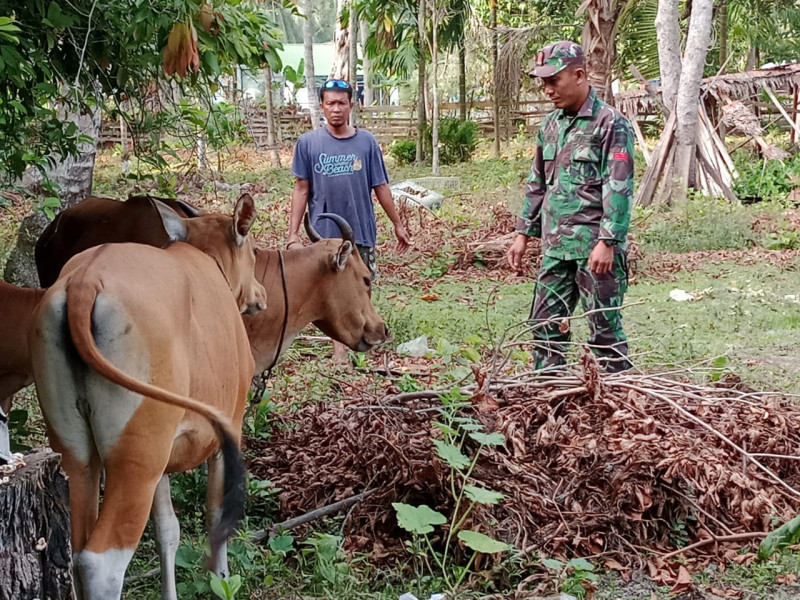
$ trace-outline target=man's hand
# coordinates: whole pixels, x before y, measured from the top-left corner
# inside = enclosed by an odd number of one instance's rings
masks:
[[[590,271],[596,274],[605,274],[611,271],[613,263],[614,251],[613,246],[607,246],[603,241],[599,241],[590,254],[588,261],[588,267]]]
[[[512,244],[509,248],[506,255],[507,260],[512,269],[519,271],[523,270],[522,262],[527,248],[528,236],[519,233]]]
[[[402,222],[399,221],[394,224],[394,231],[397,242],[397,252],[401,254],[405,253],[409,248],[411,244],[411,239]]]

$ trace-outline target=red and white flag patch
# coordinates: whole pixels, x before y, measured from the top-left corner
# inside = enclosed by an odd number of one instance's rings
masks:
[[[626,152],[614,152],[612,156],[612,160],[619,161],[625,161],[629,160],[629,154]]]

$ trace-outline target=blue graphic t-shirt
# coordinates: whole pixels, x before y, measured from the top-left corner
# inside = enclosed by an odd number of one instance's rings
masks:
[[[379,145],[372,134],[365,130],[357,129],[355,134],[348,138],[335,138],[326,127],[302,134],[296,143],[291,173],[298,178],[309,181],[309,194],[308,209],[312,224],[323,237],[331,238],[340,237],[341,233],[335,223],[327,219],[318,220],[319,213],[330,212],[340,215],[351,225],[357,244],[372,247],[376,246],[376,224],[372,196],[372,188],[388,182],[388,176]]]

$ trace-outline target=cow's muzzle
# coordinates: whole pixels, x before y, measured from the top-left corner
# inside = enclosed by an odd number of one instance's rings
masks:
[[[262,310],[266,309],[266,303],[260,301],[250,304],[246,305],[242,311],[241,310],[242,314],[253,315],[261,311]]]

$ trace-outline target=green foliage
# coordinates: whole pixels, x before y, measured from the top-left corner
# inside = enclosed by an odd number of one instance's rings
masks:
[[[449,270],[451,265],[455,263],[457,258],[451,246],[445,244],[441,249],[427,264],[421,262],[419,265],[412,265],[412,267],[420,270],[420,276],[431,279],[438,279],[445,275]]]
[[[476,123],[469,121],[463,121],[454,117],[444,117],[439,120],[439,131],[440,163],[444,165],[466,162],[470,160],[477,147],[479,130]],[[432,126],[429,122],[426,126],[426,154],[430,155],[432,150]]]
[[[290,65],[285,65],[284,68],[283,73],[285,81],[292,84],[292,102],[295,103],[297,93],[301,87],[305,85],[305,61],[301,58],[296,69]]]
[[[672,522],[672,527],[669,535],[670,543],[677,548],[682,548],[686,546],[690,538],[690,533],[689,529],[692,523],[696,523],[696,517],[693,515],[689,515],[684,519],[678,519]]]
[[[410,533],[421,535],[432,533],[434,529],[433,525],[441,525],[447,523],[446,517],[440,513],[431,509],[428,505],[414,506],[402,503],[391,503],[395,510],[399,526]]]
[[[281,69],[276,50],[282,33],[273,26],[267,6],[250,1],[223,0],[214,4],[214,26],[207,31],[199,22],[200,6],[193,0],[160,0],[123,3],[107,0],[87,0],[36,2],[0,1],[0,101],[0,176],[8,181],[18,178],[27,166],[34,166],[44,173],[57,158],[78,153],[78,130],[70,115],[88,112],[108,101],[115,105],[140,139],[143,135],[149,142],[136,152],[162,154],[165,150],[159,142],[164,133],[180,134],[174,127],[186,122],[180,106],[170,106],[170,94],[158,92],[174,85],[182,98],[202,99],[208,113],[214,113],[210,96],[219,86],[219,75],[232,72],[237,64],[258,67],[268,64],[277,72]],[[174,25],[194,26],[196,22],[198,71],[189,70],[185,77],[165,76],[161,56]],[[164,158],[150,157],[158,165]],[[209,137],[217,135],[212,127]],[[226,121],[212,118],[203,121]]]
[[[407,546],[414,558],[423,559],[426,565],[432,560],[438,567],[445,583],[454,594],[468,573],[477,553],[495,553],[509,551],[512,547],[480,532],[463,529],[468,516],[477,504],[492,505],[498,504],[504,498],[503,494],[467,483],[485,445],[497,445],[505,443],[505,437],[498,433],[486,434],[482,432],[483,425],[473,417],[461,415],[460,411],[467,404],[467,399],[456,388],[441,396],[440,420],[433,423],[442,432],[442,439],[432,439],[437,456],[450,468],[450,489],[455,505],[450,519],[426,505],[413,506],[402,503],[394,503],[399,526],[414,535],[414,541]],[[454,535],[474,552],[466,565],[461,567],[451,564]],[[429,535],[435,531],[434,526],[448,524],[444,538],[444,549],[441,553],[434,549]],[[468,439],[478,443],[477,449],[471,457],[466,455]]]
[[[762,542],[758,550],[758,559],[765,560],[770,557],[777,551],[799,542],[800,540],[800,514],[794,518],[768,534]]]
[[[341,547],[342,537],[321,533],[317,533],[303,543],[306,547],[300,551],[300,557],[303,563],[311,569],[312,575],[310,583],[312,590],[316,593],[323,593],[327,588],[339,586],[350,577],[349,566],[345,559],[345,555]]]
[[[774,160],[764,161],[754,154],[747,152],[739,152],[734,155],[734,162],[739,176],[734,181],[733,190],[742,201],[753,200],[784,201],[792,189],[800,186],[800,154],[784,161]]]
[[[792,249],[792,250],[800,248],[800,230],[782,230],[778,232],[771,232],[766,235],[762,245],[769,250]]]
[[[400,139],[394,141],[389,148],[389,154],[396,160],[399,165],[407,165],[413,163],[416,157],[416,141],[409,139]]]
[[[226,600],[233,600],[233,599],[241,586],[241,576],[237,574],[231,576],[228,581],[224,580],[212,572],[211,577],[210,588],[219,599]]]
[[[26,437],[31,433],[28,428],[29,412],[24,409],[14,409],[9,412],[7,426],[8,426],[10,441],[10,450],[13,452],[26,452],[32,449],[31,447],[18,441]]]
[[[691,196],[683,209],[677,208],[668,214],[651,213],[642,217],[644,229],[636,234],[647,252],[686,252],[700,250],[740,249],[754,246],[757,240],[751,226],[753,216],[746,208],[737,203],[729,203],[723,200],[714,200],[699,196]]]
[[[582,600],[587,598],[592,584],[600,578],[594,571],[595,567],[591,562],[583,558],[573,558],[565,564],[561,561],[554,559],[546,559],[542,560],[542,564],[548,569],[556,573],[560,582],[560,587],[561,591]]]

